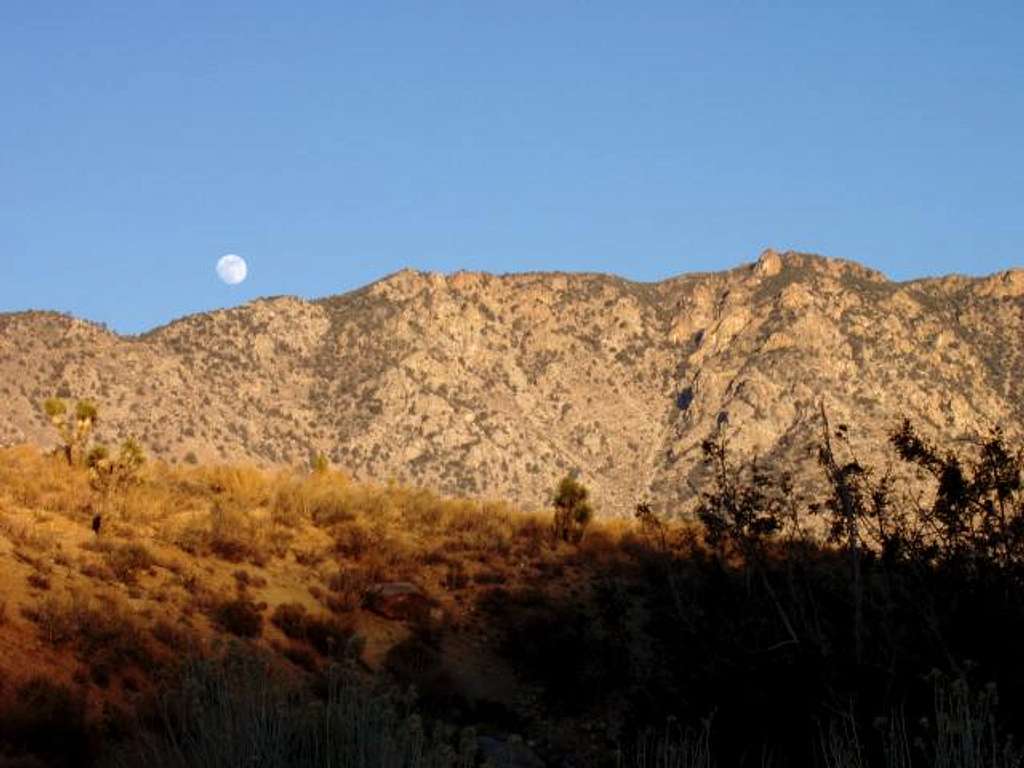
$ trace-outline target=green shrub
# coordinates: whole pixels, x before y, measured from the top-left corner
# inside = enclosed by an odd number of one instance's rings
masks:
[[[593,510],[588,501],[589,490],[570,473],[562,479],[556,489],[552,501],[555,511],[553,525],[553,532],[555,540],[578,543],[582,538],[586,527],[593,517]]]

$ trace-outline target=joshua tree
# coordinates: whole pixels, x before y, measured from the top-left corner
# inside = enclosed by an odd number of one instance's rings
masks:
[[[111,456],[106,446],[98,445],[92,448],[87,455],[86,462],[89,469],[91,485],[100,494],[104,511],[108,508],[111,497],[123,493],[131,485],[137,482],[140,470],[145,462],[145,455],[139,443],[133,438],[129,438],[122,443],[116,458]],[[93,529],[98,534],[102,515],[97,514],[93,521]]]
[[[62,448],[69,465],[82,461],[89,438],[98,419],[98,408],[89,400],[78,400],[73,411],[69,411],[68,405],[63,399],[54,397],[46,400],[43,404],[43,409],[52,424],[57,430],[63,444]]]
[[[117,458],[111,457],[106,446],[99,445],[90,450],[87,459],[94,487],[105,496],[125,488],[137,480],[139,471],[145,462],[145,455],[139,443],[133,438],[129,438],[122,443]]]

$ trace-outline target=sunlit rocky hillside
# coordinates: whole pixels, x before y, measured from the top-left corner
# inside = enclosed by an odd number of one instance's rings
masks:
[[[45,311],[0,315],[0,444],[53,444],[54,434],[38,406],[49,395],[94,399],[102,410],[96,436],[113,441],[133,433],[154,456],[180,462],[254,461],[261,464],[305,464],[319,451],[359,479],[410,481],[445,493],[503,497],[529,508],[543,505],[556,477],[576,468],[591,488],[600,514],[626,514],[644,496],[662,511],[682,510],[701,472],[700,443],[717,425],[726,428],[737,453],[756,453],[807,477],[816,472],[814,448],[820,432],[819,403],[823,401],[834,423],[846,423],[862,462],[880,462],[885,433],[905,414],[927,435],[965,441],[1000,424],[1012,435],[1020,433],[1024,408],[1024,269],[979,278],[954,276],[899,283],[856,263],[803,254],[766,251],[756,262],[722,273],[688,274],[651,284],[594,274],[440,274],[403,271],[354,292],[313,301],[272,297],[233,309],[189,316],[137,337],[122,337],[87,321]]]

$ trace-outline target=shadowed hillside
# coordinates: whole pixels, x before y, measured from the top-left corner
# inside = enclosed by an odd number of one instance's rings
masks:
[[[800,486],[813,474],[816,407],[823,397],[836,420],[859,427],[865,459],[879,459],[885,431],[907,414],[931,437],[954,441],[984,433],[997,422],[1017,434],[1024,410],[1024,271],[1012,271],[986,278],[952,277],[897,283],[854,263],[801,254],[765,252],[756,264],[721,273],[685,275],[649,285],[591,274],[443,275],[404,271],[352,293],[309,302],[293,298],[267,298],[239,308],[187,317],[138,337],[120,337],[92,324],[49,312],[0,315],[0,443],[52,443],[38,403],[53,392],[105,403],[98,436],[134,434],[153,455],[173,461],[216,461],[243,456],[261,464],[303,464],[320,451],[358,478],[409,481],[446,493],[502,496],[533,509],[545,503],[552,475],[577,468],[592,488],[598,514],[629,514],[636,499],[649,496],[658,511],[678,511],[701,478],[699,442],[719,422],[731,432],[734,451],[755,452],[793,470]]]
[[[235,465],[174,466],[145,460],[130,441],[117,454],[88,446],[88,429],[71,432],[71,449],[45,454],[30,446],[0,450],[0,765],[17,767],[364,766],[368,768],[543,768],[547,766],[686,768],[775,765],[784,768],[1018,768],[1024,755],[1010,738],[1024,721],[1024,663],[1018,640],[1024,628],[1024,455],[997,431],[968,451],[931,443],[906,422],[875,449],[902,466],[920,469],[929,493],[912,504],[903,500],[896,477],[856,460],[849,426],[821,422],[813,502],[797,500],[786,476],[736,458],[721,430],[703,441],[697,523],[666,522],[640,503],[631,520],[587,519],[585,488],[567,476],[559,483],[554,510],[528,515],[499,500],[449,499],[412,487],[358,483],[319,460],[313,470],[270,471]],[[96,411],[78,407],[71,418],[86,427]]]

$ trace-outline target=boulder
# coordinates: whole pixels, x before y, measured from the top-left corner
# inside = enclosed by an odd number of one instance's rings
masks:
[[[769,248],[762,252],[755,266],[755,270],[756,274],[762,277],[771,277],[777,275],[782,271],[783,265],[781,256],[775,251]]]
[[[426,594],[416,585],[410,582],[384,582],[371,585],[364,594],[363,607],[387,619],[420,623],[437,623],[443,619],[443,613],[437,601]]]

